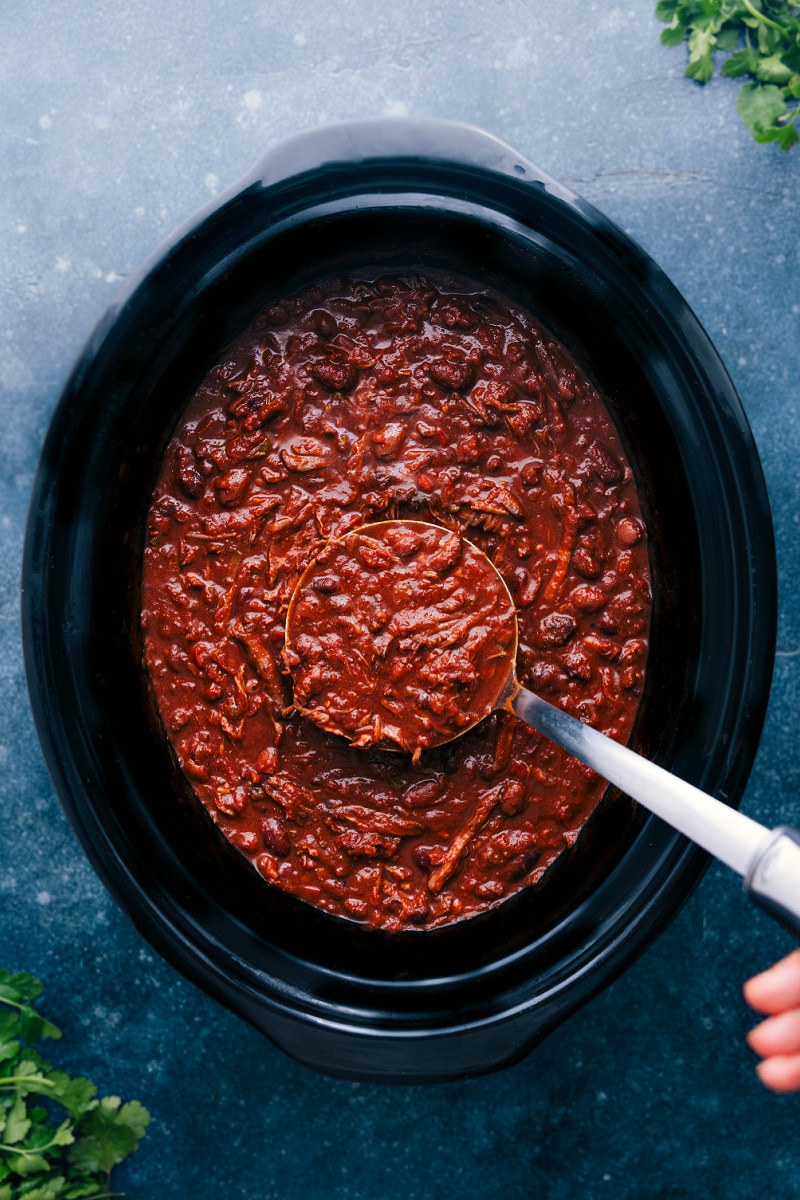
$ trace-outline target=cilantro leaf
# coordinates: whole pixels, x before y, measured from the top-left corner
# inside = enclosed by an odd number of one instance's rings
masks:
[[[3,1143],[7,1146],[12,1146],[23,1141],[30,1129],[32,1122],[27,1116],[27,1110],[23,1098],[17,1095],[6,1118],[3,1134]]]
[[[689,47],[689,61],[685,73],[701,83],[705,83],[712,77],[714,68],[712,54],[716,41],[713,30],[706,28],[694,28],[688,39]]]
[[[34,1042],[43,1037],[58,1039],[62,1036],[60,1030],[54,1025],[45,1019],[33,1009],[28,1007],[23,1007],[19,1015],[19,1026],[22,1037],[29,1042]]]
[[[39,998],[43,991],[43,986],[40,980],[32,975],[24,972],[14,974],[3,969],[0,973],[0,999],[4,999],[12,1003],[19,1004]]]
[[[798,30],[794,44],[790,44],[784,51],[782,57],[785,64],[794,72],[800,72],[800,22],[798,22]]]
[[[32,974],[0,971],[0,1200],[100,1200],[111,1195],[111,1170],[137,1148],[151,1117],[137,1100],[123,1104],[118,1096],[98,1098],[96,1086],[90,1080],[55,1069],[30,1043],[45,1037],[58,1038],[61,1031],[38,1012],[33,1003],[42,993],[41,983]],[[43,1098],[44,1103],[28,1103],[29,1097]]]
[[[760,61],[760,55],[755,47],[748,46],[731,54],[722,66],[721,73],[728,77],[737,77],[748,74],[756,74]]]
[[[48,1161],[43,1155],[32,1152],[22,1148],[18,1153],[10,1155],[7,1161],[12,1173],[24,1178],[37,1173],[48,1173],[50,1165]]]
[[[676,18],[679,5],[678,0],[659,0],[656,6],[655,16],[661,21],[665,22],[671,22]]]
[[[60,1176],[53,1176],[45,1182],[36,1186],[31,1190],[24,1191],[24,1200],[58,1200],[65,1195],[64,1189],[66,1184],[65,1177]],[[20,1200],[23,1200],[23,1194],[20,1194]]]
[[[51,1144],[55,1146],[68,1146],[74,1143],[75,1139],[73,1132],[73,1126],[71,1121],[67,1119],[56,1129],[53,1135]]]
[[[784,151],[788,151],[800,138],[796,126],[792,125],[774,126],[755,132],[754,139],[760,143],[776,142]]]
[[[679,27],[670,27],[662,31],[660,38],[662,44],[668,47],[673,47],[681,44],[685,39],[684,31]]]
[[[720,72],[724,77],[745,79],[737,97],[736,108],[755,140],[760,143],[777,143],[785,152],[800,140],[797,125],[800,118],[800,105],[791,106],[792,101],[800,99],[800,10],[795,0],[658,0],[654,15],[668,27],[661,34],[661,43],[670,48],[687,42],[688,54],[685,74],[699,83],[706,84],[714,75],[717,58],[727,55],[721,63]]]
[[[73,1166],[87,1174],[101,1171],[108,1172],[137,1148],[150,1119],[149,1113],[136,1100],[122,1105],[119,1097],[112,1096],[103,1098],[96,1107],[87,1114],[80,1126],[80,1134],[68,1151],[68,1159]]]
[[[75,1121],[80,1121],[83,1117],[96,1103],[97,1088],[91,1081],[83,1077],[70,1078],[66,1073],[58,1071],[51,1071],[49,1077],[53,1086],[52,1095],[65,1109]]]
[[[731,53],[737,51],[741,37],[740,31],[735,24],[726,24],[721,28],[716,40],[716,45],[718,50],[723,50]]]
[[[785,104],[781,90],[776,85],[762,84],[752,81],[743,85],[737,98],[736,107],[746,126],[754,133],[762,133],[774,126],[785,110]]]
[[[106,1185],[98,1179],[81,1182],[70,1186],[63,1193],[64,1200],[82,1200],[89,1197],[98,1195],[101,1191],[105,1196],[106,1192]]]
[[[782,85],[787,83],[791,77],[792,73],[791,69],[784,63],[780,54],[776,53],[762,59],[758,64],[754,73],[760,82]]]
[[[0,1033],[0,1064],[5,1060],[14,1059],[18,1054],[20,1047],[19,1041],[15,1039],[6,1038]]]

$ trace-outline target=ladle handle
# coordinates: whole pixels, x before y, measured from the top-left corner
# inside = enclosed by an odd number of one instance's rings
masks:
[[[620,789],[743,876],[745,889],[755,902],[800,937],[800,832],[784,827],[772,831],[547,702],[525,688],[519,688],[512,701],[515,714]]]
[[[744,881],[745,889],[752,900],[782,924],[791,933],[800,938],[800,916],[798,912],[798,893],[800,889],[800,831],[783,825],[772,831],[769,841],[757,854]]]

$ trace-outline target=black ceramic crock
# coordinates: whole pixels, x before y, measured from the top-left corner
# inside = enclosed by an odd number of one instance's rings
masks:
[[[655,819],[613,795],[553,878],[479,918],[442,930],[391,937],[324,914],[271,889],[218,834],[187,788],[152,713],[139,664],[138,595],[143,522],[161,453],[182,408],[203,375],[256,312],[279,293],[336,269],[435,267],[484,281],[527,305],[574,353],[606,396],[634,464],[649,523],[655,604],[648,686],[633,743],[662,765],[737,806],[756,750],[771,678],[776,599],[773,537],[764,483],[745,415],[723,366],[699,323],[657,265],[603,216],[492,136],[457,123],[377,119],[335,125],[292,138],[272,150],[249,177],[177,234],[130,282],[100,324],[70,378],[49,430],[34,488],[25,548],[23,598],[26,663],[34,713],[44,752],[65,810],[99,876],[150,942],[178,969],[298,1059],[322,1071],[356,1078],[413,1082],[459,1078],[512,1063],[628,965],[676,913],[707,865],[705,855]]]

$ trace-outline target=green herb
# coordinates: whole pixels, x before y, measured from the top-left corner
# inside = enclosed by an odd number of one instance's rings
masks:
[[[148,1111],[136,1101],[124,1104],[115,1096],[98,1099],[96,1086],[89,1080],[54,1069],[30,1044],[44,1038],[59,1039],[62,1033],[32,1006],[42,993],[42,983],[30,974],[0,971],[0,1200],[96,1200],[122,1194],[111,1192],[111,1170],[137,1148],[150,1119]]]
[[[756,141],[762,143],[777,142],[785,152],[800,139],[797,127],[800,103],[800,4],[787,0],[658,0],[656,17],[668,25],[661,35],[662,44],[675,47],[687,40],[689,56],[686,74],[704,85],[714,74],[716,51],[727,55],[721,66],[722,75],[730,77],[748,77],[739,91],[736,108]]]

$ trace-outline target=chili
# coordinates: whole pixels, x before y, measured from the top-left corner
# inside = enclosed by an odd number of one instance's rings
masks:
[[[524,308],[481,285],[428,271],[328,279],[270,303],[207,375],[182,415],[164,457],[149,511],[141,590],[144,665],[168,740],[193,790],[219,829],[270,883],[332,913],[391,931],[439,926],[479,913],[539,880],[579,835],[604,793],[606,783],[506,712],[492,714],[455,741],[411,756],[375,747],[355,748],[299,711],[312,692],[294,694],[283,656],[288,605],[301,574],[326,545],[365,525],[388,520],[420,520],[442,528],[442,548],[464,537],[489,556],[512,594],[519,630],[517,670],[522,682],[613,737],[626,741],[635,720],[644,678],[651,603],[647,542],[634,476],[609,410],[585,372]],[[388,621],[400,630],[409,613],[408,597],[393,594]]]

